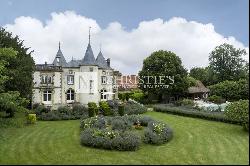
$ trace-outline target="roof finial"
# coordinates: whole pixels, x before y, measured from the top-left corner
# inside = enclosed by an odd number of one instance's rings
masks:
[[[91,25],[89,28],[89,45],[90,43],[90,33]]]
[[[60,40],[59,42],[59,51],[60,49]]]

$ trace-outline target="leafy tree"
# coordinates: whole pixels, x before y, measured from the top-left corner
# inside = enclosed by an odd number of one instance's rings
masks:
[[[187,77],[188,87],[195,86],[197,81],[196,79],[190,76]]]
[[[204,84],[205,84],[208,73],[207,68],[199,67],[195,67],[191,69],[189,75],[189,76],[195,78],[193,79],[199,80]]]
[[[212,73],[217,79],[218,83],[227,80],[238,80],[241,78],[245,78],[246,74],[245,73],[244,66],[245,68],[245,62],[242,57],[246,54],[246,50],[242,49],[237,49],[232,46],[232,45],[225,43],[221,45],[216,47],[210,54],[209,59],[209,69],[211,69]]]
[[[6,81],[10,79],[10,77],[8,77],[6,73],[7,73],[6,65],[8,65],[9,58],[10,59],[11,59],[15,58],[16,54],[18,53],[11,48],[0,48],[0,92],[3,92],[4,90],[4,85]]]
[[[33,81],[32,74],[34,70],[34,61],[32,57],[31,56],[31,52],[28,52],[29,48],[28,48],[23,45],[23,41],[20,40],[18,36],[13,37],[11,33],[7,32],[4,28],[0,28],[0,48],[3,47],[1,48],[7,47],[5,48],[11,47],[18,52],[16,56],[16,58],[12,58],[8,59],[8,64],[6,65],[7,71],[5,75],[12,79],[10,79],[5,82],[5,87],[4,91],[19,91],[22,97],[31,98],[32,90],[32,83]]]
[[[187,72],[182,65],[181,59],[174,53],[173,52],[160,50],[160,51],[153,52],[152,54],[143,61],[143,65],[142,69],[139,73],[140,79],[139,83],[140,88],[146,95],[149,99],[152,95],[153,97],[151,98],[156,98],[161,101],[164,100],[169,100],[170,97],[178,97],[182,95],[186,91],[188,87],[187,76]],[[158,83],[160,82],[160,77],[158,76],[166,76],[163,82],[165,85],[169,85],[169,87],[168,88],[160,86],[155,85],[157,86],[152,87],[148,86],[148,80],[146,79],[149,79],[151,84],[156,85],[151,82],[154,82],[156,78]],[[147,76],[151,76],[150,78]]]

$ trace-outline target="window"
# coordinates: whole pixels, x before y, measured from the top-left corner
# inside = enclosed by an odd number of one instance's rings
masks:
[[[90,87],[89,85],[90,93],[93,94],[93,84],[94,80],[90,80],[90,85],[89,83]]]
[[[51,101],[51,93],[52,95],[51,91],[44,91],[43,97],[43,101]]]
[[[68,85],[73,85],[74,83],[74,76],[72,75],[68,75],[67,77],[67,81]]]
[[[48,76],[47,79],[47,83],[50,84],[52,83],[52,76]]]
[[[102,89],[101,92],[101,100],[106,100],[107,99],[107,95],[104,93],[108,91],[104,90],[106,89]]]
[[[52,76],[44,75],[40,76],[42,77],[41,80],[42,84],[51,84],[52,82]]]
[[[58,56],[56,59],[57,63],[61,62],[60,61],[60,58]]]
[[[90,72],[93,72],[93,67],[91,67],[89,68]]]
[[[102,84],[106,84],[107,82],[107,77],[106,76],[102,76],[101,78],[101,82]]]
[[[67,100],[74,100],[74,90],[70,89],[67,91]]]
[[[41,77],[41,81],[42,83],[46,83],[47,79],[47,76],[46,75],[42,75]]]

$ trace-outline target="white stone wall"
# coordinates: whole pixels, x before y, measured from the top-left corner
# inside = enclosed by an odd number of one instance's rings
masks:
[[[92,94],[88,93],[75,93],[75,97],[74,102],[77,102],[86,105],[90,102],[94,102],[99,103],[100,99],[101,101],[101,96],[100,92],[103,88],[107,90],[107,92],[113,92],[113,88],[112,84],[106,85],[108,84],[102,84],[101,77],[104,76],[112,76],[113,74],[113,70],[106,70],[102,69],[97,66],[82,66],[79,68],[63,68],[63,72],[55,72],[51,71],[49,72],[45,72],[35,71],[33,74],[33,80],[34,84],[33,93],[33,97],[32,103],[43,103],[48,106],[53,106],[54,110],[55,109],[60,105],[64,105],[68,104],[67,97],[66,93],[68,89],[72,89],[75,90],[77,85],[76,86],[75,79],[76,79],[74,76],[74,84],[72,85],[68,85],[67,80],[67,76],[70,75],[75,75],[75,72],[90,72],[90,67],[93,68],[93,72],[99,73],[98,74],[98,84],[97,82],[98,87],[97,89],[98,91]],[[50,87],[52,88],[52,101],[46,102],[43,101],[43,92],[46,88],[46,86],[42,85],[41,82],[41,75],[44,74],[53,76],[53,83]],[[111,100],[118,97],[117,96],[118,92],[115,94],[111,94],[107,95],[107,100]],[[69,73],[70,69],[73,73],[71,74]]]

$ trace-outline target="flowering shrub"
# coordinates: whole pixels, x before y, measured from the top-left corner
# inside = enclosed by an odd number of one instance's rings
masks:
[[[160,144],[164,143],[168,141],[172,138],[172,130],[164,123],[158,122],[149,117],[145,116],[137,115],[125,115],[123,116],[116,116],[112,117],[104,116],[97,116],[82,120],[80,126],[82,130],[81,133],[81,144],[83,145],[107,149],[126,150],[137,150],[143,138],[145,143],[154,144]],[[145,130],[142,138],[139,134],[140,133],[128,131],[133,127],[133,124],[135,129],[143,129],[143,126],[145,126]]]
[[[163,123],[152,123],[153,129],[153,131],[160,135],[163,131],[163,129],[167,126]]]
[[[86,118],[88,119],[83,119],[80,123],[80,128],[82,129],[91,128],[95,127],[94,128],[102,129],[100,128],[105,128],[106,126],[106,120],[102,117],[94,116],[96,117]]]
[[[151,122],[148,124],[148,128],[145,130],[144,135],[144,141],[145,143],[154,144],[162,144],[168,142],[173,137],[173,133],[171,129],[165,124],[160,122]]]

